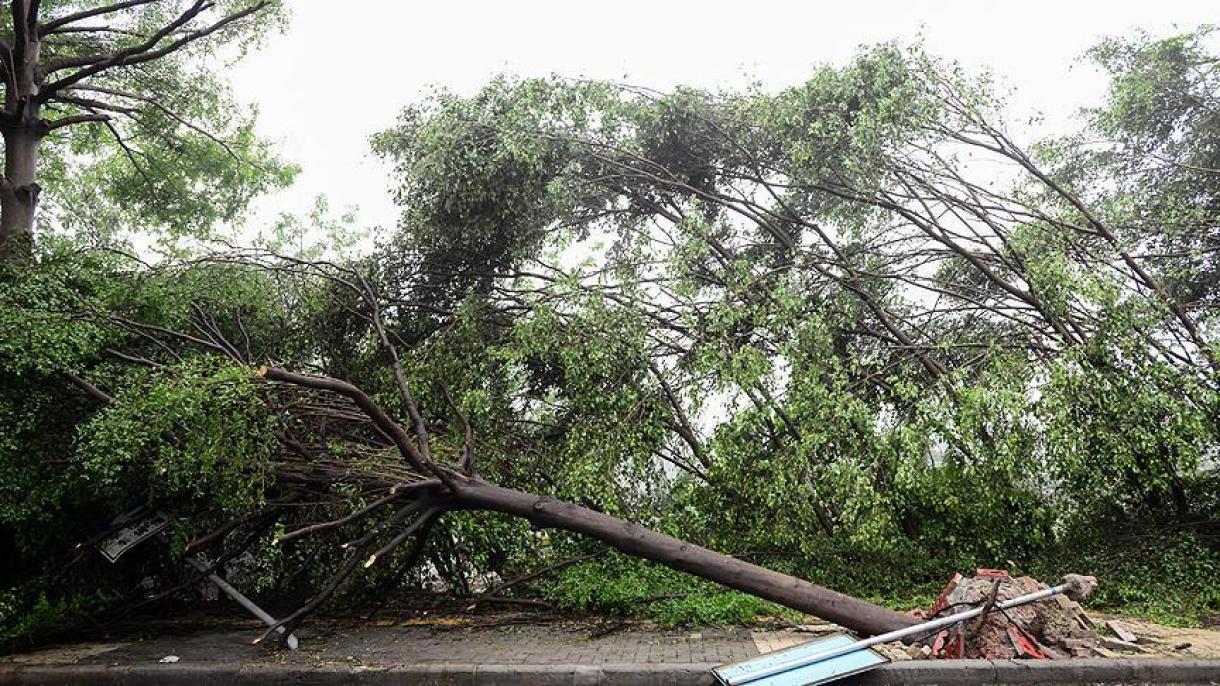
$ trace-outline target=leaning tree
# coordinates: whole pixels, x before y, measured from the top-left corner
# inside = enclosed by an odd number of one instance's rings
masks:
[[[7,30],[0,37],[0,72],[3,76],[4,105],[0,115],[0,131],[4,144],[4,174],[0,182],[0,260],[23,262],[30,258],[41,190],[54,163],[69,157],[71,168],[122,163],[129,167],[120,175],[109,169],[106,191],[119,203],[132,201],[132,186],[158,201],[142,208],[148,215],[189,214],[197,225],[218,212],[197,202],[183,208],[193,181],[207,177],[220,196],[234,195],[211,207],[238,209],[254,188],[283,176],[286,170],[260,168],[256,159],[265,152],[252,134],[247,115],[227,102],[210,67],[219,40],[238,52],[285,15],[279,0],[129,0],[116,2],[13,0]],[[221,178],[216,159],[227,156],[242,163],[243,171]],[[49,136],[58,144],[52,164],[40,164],[40,153],[45,157]],[[252,180],[268,170],[272,179]]]

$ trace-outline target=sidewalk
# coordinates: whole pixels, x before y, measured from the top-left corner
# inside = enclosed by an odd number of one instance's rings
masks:
[[[148,624],[121,639],[70,644],[0,659],[0,684],[62,684],[83,683],[142,684],[333,684],[344,683],[477,684],[612,684],[623,686],[638,684],[708,685],[710,668],[812,639],[808,633],[739,629],[675,631],[608,625],[577,621],[486,626],[415,625],[388,621],[373,626],[339,622],[320,623],[300,633],[301,649],[294,652],[250,644],[261,633],[256,623],[232,620],[211,621],[202,630],[171,622]],[[1124,660],[1078,660],[1036,663],[915,661],[898,662],[859,678],[859,684],[918,683],[963,684],[1042,683],[1220,683],[1220,661],[1148,659]],[[160,661],[174,655],[176,662]]]

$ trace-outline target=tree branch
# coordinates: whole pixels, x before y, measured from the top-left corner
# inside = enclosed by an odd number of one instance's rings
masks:
[[[172,22],[153,34],[144,42],[113,54],[101,61],[44,86],[39,96],[44,101],[63,89],[115,66],[130,66],[158,59],[179,49],[188,44],[217,32],[229,25],[264,8],[269,4],[268,0],[263,0],[218,20],[207,27],[190,32],[160,48],[155,48],[159,42],[188,23],[211,5],[199,0]]]
[[[22,59],[24,55],[29,36],[28,0],[11,0],[10,7],[12,19],[14,40],[13,51],[15,59]]]
[[[69,126],[82,123],[87,123],[110,122],[111,116],[99,113],[88,113],[63,117],[52,121],[47,121],[45,125],[48,132]]]
[[[219,146],[234,160],[243,163],[248,163],[226,142],[205,129],[181,116],[154,98],[116,89],[100,86],[88,85],[90,86],[75,86],[68,90],[77,90],[100,93],[143,103],[159,111],[189,129],[207,138]],[[134,115],[140,111],[136,108],[123,108],[117,105],[112,105],[115,111],[121,111],[125,114]],[[76,96],[56,95],[55,100],[71,103]]]
[[[142,33],[135,31],[107,26],[94,26],[64,27],[51,31],[46,31],[45,26],[40,29],[40,35],[44,36],[53,34],[88,33],[110,33],[135,37],[140,38],[146,38],[147,34]]]
[[[63,16],[42,24],[40,33],[45,34],[54,32],[61,27],[74,22],[120,11],[126,9],[159,1],[157,0],[125,0],[125,1],[86,10]]]
[[[333,378],[305,375],[274,367],[263,367],[258,370],[258,376],[270,380],[331,392],[349,398],[367,415],[374,425],[389,437],[404,458],[414,467],[422,473],[436,473],[436,467],[426,460],[405,430],[388,416],[367,394],[353,384]]]
[[[275,539],[274,544],[280,544],[304,536],[324,531],[333,530],[370,514],[401,497],[400,493],[394,493],[379,499],[368,505],[341,518],[335,520],[307,526],[287,533]]]
[[[65,378],[88,395],[93,398],[106,405],[112,405],[117,403],[116,399],[81,377],[71,372],[63,372]]]

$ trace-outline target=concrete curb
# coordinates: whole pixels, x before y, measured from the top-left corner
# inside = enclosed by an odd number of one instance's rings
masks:
[[[1064,660],[930,660],[893,663],[859,676],[855,682],[861,686],[888,686],[894,684],[918,684],[999,686],[1013,684],[1075,684],[1096,683],[1119,684],[1220,684],[1220,660],[1139,658],[1129,659],[1081,658]]]
[[[0,665],[0,684],[109,684],[117,686],[138,686],[161,684],[198,684],[222,686],[243,686],[247,684],[423,684],[451,686],[484,686],[492,684],[527,684],[533,686],[644,686],[711,686],[710,664],[494,665],[451,663],[426,663],[367,668],[342,666],[320,667],[287,664],[181,663],[115,666],[100,664],[44,665]],[[1220,661],[1175,659],[1076,659],[1057,661],[968,660],[952,661],[916,661],[893,663],[841,683],[863,686],[886,686],[900,684],[937,684],[941,686],[1001,686],[1011,684],[1220,684]]]

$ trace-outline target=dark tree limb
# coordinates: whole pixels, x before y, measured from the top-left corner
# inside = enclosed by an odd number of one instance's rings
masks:
[[[675,419],[674,426],[676,432],[690,448],[692,453],[704,469],[710,469],[712,465],[711,460],[693,429],[679,399],[664,375],[656,365],[655,362],[649,361],[649,369],[660,385],[667,400],[673,410]]]
[[[390,592],[401,584],[407,573],[417,565],[426,547],[429,535],[433,527],[439,519],[442,513],[437,510],[429,515],[418,529],[411,549],[393,577],[379,586],[372,597],[381,599],[378,603],[365,617],[365,621],[372,621],[377,614],[387,605],[390,599]]]
[[[281,544],[305,536],[335,529],[362,518],[401,498],[402,494],[396,492],[377,500],[372,503],[341,518],[335,520],[307,526],[284,534],[275,539],[274,543]]]
[[[386,544],[371,555],[364,564],[365,568],[371,567],[379,559],[389,555],[409,537],[422,527],[431,521],[433,517],[443,511],[439,506],[424,510],[418,518],[396,535]]]
[[[603,549],[597,552],[568,558],[536,570],[519,575],[488,590],[484,595],[488,597],[494,597],[515,586],[537,579],[541,577],[567,568],[574,565],[604,556],[609,550]],[[476,600],[476,604],[481,601]]]
[[[116,399],[81,377],[71,372],[64,372],[63,374],[68,381],[91,397],[105,405],[112,405],[117,403]]]
[[[463,426],[463,447],[462,458],[460,462],[460,469],[467,477],[475,474],[473,443],[473,430],[468,418],[455,403],[447,388],[442,387],[442,391],[447,402],[451,409],[459,418]]]
[[[75,22],[117,12],[122,10],[152,3],[159,0],[124,0],[124,1],[85,10],[62,16],[41,24],[40,30],[43,35],[55,32],[59,28]]]
[[[349,556],[342,566],[334,573],[323,589],[306,603],[289,615],[269,627],[254,643],[259,643],[281,627],[285,629],[283,636],[291,635],[301,623],[336,591],[349,576],[358,569],[363,559],[363,552],[381,528],[375,528],[359,540],[345,546],[350,549]],[[405,506],[391,518],[386,524],[393,527],[424,507],[424,503],[420,501]],[[431,508],[425,515],[419,518],[406,528],[414,532],[433,515]],[[407,537],[393,539],[399,543]],[[370,566],[366,560],[365,567]]]
[[[362,390],[347,382],[327,377],[304,375],[273,367],[263,367],[258,370],[258,376],[266,379],[335,393],[350,398],[392,442],[411,465],[423,473],[431,473],[433,469],[403,428],[395,422]]]

